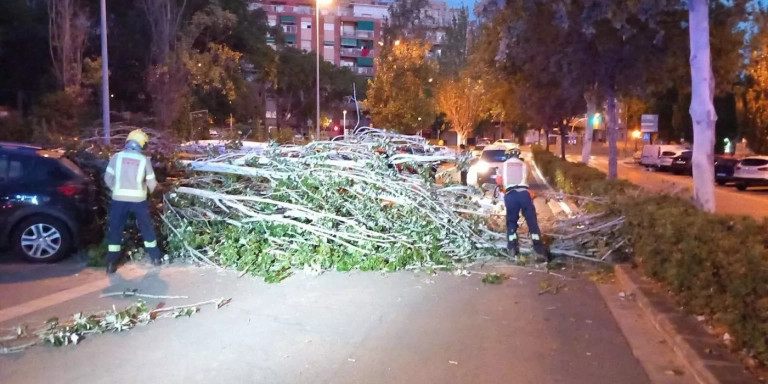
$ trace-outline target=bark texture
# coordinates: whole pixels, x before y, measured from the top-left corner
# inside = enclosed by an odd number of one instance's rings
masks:
[[[584,96],[587,106],[587,118],[585,124],[585,131],[583,140],[582,157],[582,161],[584,164],[588,164],[590,160],[594,129],[593,119],[597,111],[597,95],[594,89],[586,91]]]
[[[709,0],[690,0],[689,5],[689,23],[691,54],[690,61],[691,66],[692,94],[690,112],[693,123],[694,143],[693,148],[692,165],[694,185],[694,200],[701,209],[710,212],[715,212],[714,179],[714,166],[715,125],[717,118],[713,103],[715,80],[712,72],[709,31]]]
[[[617,163],[618,153],[617,143],[618,125],[618,121],[616,111],[616,101],[614,89],[609,88],[607,92],[607,104],[608,114],[606,127],[609,144],[609,166],[608,179],[617,179],[618,175]]]

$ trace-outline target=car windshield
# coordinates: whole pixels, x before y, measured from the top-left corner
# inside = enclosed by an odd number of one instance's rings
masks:
[[[742,160],[741,165],[746,166],[763,166],[768,165],[768,160],[764,159],[754,158],[750,158]]]
[[[481,159],[488,162],[503,162],[507,160],[506,151],[502,149],[503,150],[486,150],[482,152]]]
[[[478,145],[477,147],[476,145],[474,149],[478,151],[482,151],[485,147],[484,145]]]
[[[661,153],[661,156],[669,157],[676,156],[677,154],[676,152],[670,151],[665,151]]]

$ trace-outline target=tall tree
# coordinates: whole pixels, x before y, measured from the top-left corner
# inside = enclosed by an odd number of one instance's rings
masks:
[[[457,133],[459,143],[466,143],[466,139],[470,136],[475,126],[489,113],[484,100],[486,93],[481,80],[470,77],[468,73],[464,72],[461,76],[443,80],[437,89],[436,98],[436,104],[439,110],[444,112],[452,127]]]
[[[689,30],[690,34],[692,95],[690,110],[694,128],[694,142],[692,164],[694,183],[694,197],[700,208],[710,212],[715,212],[714,177],[714,171],[713,167],[716,115],[713,102],[714,97],[715,83],[711,62],[709,19],[709,0],[690,0],[688,4],[689,8]]]
[[[147,75],[147,89],[151,97],[152,110],[160,128],[169,128],[177,118],[186,101],[184,92],[187,85],[186,73],[183,62],[176,47],[186,5],[186,0],[179,3],[175,0],[143,0],[142,5],[145,11],[151,32],[150,47],[150,68]]]
[[[457,15],[453,17],[450,25],[445,28],[445,35],[441,42],[441,53],[438,59],[440,74],[445,77],[453,76],[457,76],[462,69],[466,66],[468,54],[467,50],[468,46],[467,36],[469,23],[468,18],[468,11],[466,7],[461,7]]]
[[[434,120],[435,110],[432,88],[436,70],[435,64],[426,57],[429,50],[429,44],[419,40],[404,40],[390,46],[384,45],[382,54],[376,58],[377,71],[374,78],[369,84],[366,103],[372,115],[373,123],[384,128],[391,129],[401,132],[415,132],[421,121],[427,122]]]
[[[48,0],[50,48],[50,52],[54,69],[60,84],[65,90],[80,87],[83,65],[83,58],[88,30],[90,25],[87,14],[78,0]]]

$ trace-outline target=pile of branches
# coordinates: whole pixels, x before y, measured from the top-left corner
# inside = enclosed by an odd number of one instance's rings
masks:
[[[311,143],[305,146],[270,146],[259,151],[248,150],[230,151],[222,155],[195,160],[189,164],[192,176],[182,179],[172,193],[165,196],[163,220],[169,254],[186,256],[210,265],[233,267],[243,272],[264,277],[267,282],[280,281],[299,268],[315,274],[325,270],[394,270],[425,267],[451,267],[457,263],[500,255],[496,243],[505,236],[487,229],[484,222],[492,207],[478,190],[450,183],[436,184],[434,170],[441,162],[454,162],[456,158],[431,155],[420,150],[402,151],[403,147],[414,148],[427,146],[422,138],[394,134],[370,128],[360,128],[352,135],[339,140]]]

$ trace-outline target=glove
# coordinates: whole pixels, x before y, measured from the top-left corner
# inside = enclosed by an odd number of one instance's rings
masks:
[[[534,200],[536,195],[535,195],[534,191],[529,189],[528,192],[531,198],[531,200]]]

